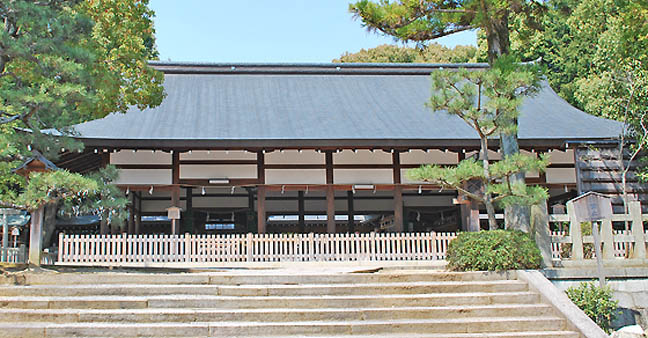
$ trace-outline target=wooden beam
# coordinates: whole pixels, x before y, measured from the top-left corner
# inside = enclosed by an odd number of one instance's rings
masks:
[[[354,208],[354,196],[353,191],[347,191],[347,203],[348,225],[348,232],[350,233],[354,233],[355,231],[355,224],[354,215],[355,217]]]
[[[393,178],[393,183],[396,184],[401,184],[401,169],[400,156],[400,152],[395,150],[392,154],[392,158]]]
[[[180,170],[179,155],[180,155],[178,151],[174,151],[172,154],[172,184],[180,184]]]
[[[266,231],[266,217],[265,202],[266,192],[264,186],[258,186],[257,191],[257,232],[260,234],[264,234]]]
[[[169,170],[169,169],[173,170],[173,165],[157,164],[119,164],[114,166],[119,169],[136,169],[157,170]]]
[[[265,184],[265,155],[262,151],[258,151],[257,154],[257,179],[260,185],[261,184]]]
[[[300,234],[305,232],[305,206],[304,191],[298,191],[298,224]]]

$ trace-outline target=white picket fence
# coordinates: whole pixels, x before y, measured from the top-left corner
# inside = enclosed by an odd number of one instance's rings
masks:
[[[26,262],[26,249],[24,245],[20,245],[19,247],[11,248],[0,248],[0,263],[14,263],[18,264]]]
[[[456,237],[456,233],[431,233],[376,233],[354,234],[273,234],[185,235],[72,235],[60,234],[57,265],[146,265],[152,263],[212,263],[235,262],[296,262],[319,261],[394,261],[417,260],[444,260],[449,242]]]

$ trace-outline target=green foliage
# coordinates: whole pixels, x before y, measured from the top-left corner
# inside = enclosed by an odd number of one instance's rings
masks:
[[[453,239],[448,246],[447,255],[448,266],[451,270],[462,271],[496,271],[522,269],[539,269],[542,261],[540,251],[534,241],[526,234],[518,230],[490,230],[492,231],[469,232],[460,233],[457,238]]]
[[[41,173],[32,173],[26,186],[24,192],[17,196],[13,205],[8,206],[31,211],[37,209],[46,204],[55,203],[61,200],[67,200],[79,203],[83,200],[88,198],[96,194],[98,187],[98,183],[94,180],[75,173],[71,173],[65,170],[54,171]]]
[[[477,49],[472,46],[456,46],[451,49],[436,43],[431,43],[422,49],[393,45],[384,44],[367,50],[363,49],[356,53],[345,52],[339,59],[334,59],[333,62],[350,63],[350,62],[363,63],[459,63],[476,62],[476,57]]]
[[[163,74],[148,66],[147,61],[158,56],[154,46],[153,13],[147,6],[149,0],[46,0],[42,1],[13,0],[0,2],[0,18],[3,23],[0,31],[0,130],[0,200],[3,205],[15,204],[30,209],[50,199],[77,198],[75,194],[98,189],[90,183],[99,181],[64,172],[57,172],[36,177],[26,185],[23,179],[10,171],[29,156],[31,149],[36,149],[50,159],[56,158],[61,149],[74,151],[82,148],[82,144],[70,138],[75,132],[68,126],[104,116],[112,112],[125,112],[128,106],[134,105],[142,109],[159,105],[163,98]],[[98,199],[110,209],[111,199]],[[105,196],[101,193],[87,196]],[[15,132],[19,129],[31,132]]]
[[[529,171],[544,171],[548,164],[548,159],[542,156],[538,159],[517,153],[505,156],[501,161],[491,164],[488,158],[488,139],[494,135],[516,133],[515,121],[519,115],[519,107],[524,96],[534,94],[538,88],[539,72],[535,67],[528,65],[520,65],[507,58],[500,58],[491,69],[483,71],[471,71],[460,69],[456,71],[440,70],[432,73],[432,96],[427,105],[436,112],[443,112],[460,117],[477,132],[481,140],[481,166],[476,159],[464,159],[455,167],[443,167],[436,165],[428,165],[408,171],[407,175],[411,180],[432,182],[447,188],[456,189],[471,199],[484,203],[489,215],[489,223],[492,229],[495,225],[493,202],[505,206],[516,204],[535,204],[547,198],[547,191],[540,187],[530,187],[522,182],[515,182],[509,178],[514,174]],[[471,180],[477,180],[486,188],[478,191],[469,191],[463,186]]]
[[[38,1],[17,0],[0,2],[0,18],[4,23],[0,33],[0,98],[0,124],[9,124],[13,127],[29,129],[32,133],[11,133],[7,136],[14,144],[31,145],[50,158],[62,148],[78,149],[79,145],[66,138],[52,136],[48,133],[40,133],[45,129],[52,129],[69,136],[73,131],[67,127],[73,124],[104,116],[113,111],[125,111],[128,105],[138,105],[142,108],[160,105],[163,96],[162,74],[148,67],[146,61],[156,54],[151,44],[153,33],[151,17],[152,13],[147,7],[147,1],[136,0],[84,1],[62,1],[58,0]]]
[[[454,1],[432,0],[399,0],[395,1],[383,0],[373,1],[361,0],[349,5],[349,10],[371,31],[376,31],[386,35],[392,36],[402,41],[415,41],[422,44],[427,41],[459,32],[478,28],[483,30],[488,41],[488,59],[491,63],[500,56],[509,54],[509,15],[524,15],[532,19],[544,11],[544,2],[519,0],[472,0]],[[534,20],[523,21],[531,27],[536,26]]]
[[[547,68],[547,77],[553,88],[571,104],[591,114],[621,121],[627,124],[629,134],[636,140],[630,148],[634,151],[648,148],[648,63],[648,1],[578,0],[553,0],[548,3],[549,10],[543,17],[535,19],[542,24],[542,30],[530,31],[525,28],[521,21],[524,17],[511,17],[514,31],[511,35],[512,52],[526,59],[542,59]],[[648,178],[648,170],[640,174],[640,177]]]
[[[611,323],[619,313],[618,309],[618,302],[613,299],[613,293],[610,287],[607,286],[602,288],[597,286],[591,282],[582,283],[577,287],[571,287],[566,290],[566,293],[572,302],[580,308],[589,317],[608,333],[612,332]]]
[[[111,183],[117,178],[119,173],[116,167],[112,165],[108,166],[97,171],[87,175],[87,178],[96,182],[97,187],[92,194],[83,199],[77,200],[61,200],[60,213],[69,216],[76,216],[84,214],[91,214],[100,215],[106,218],[108,224],[121,226],[127,218],[129,214],[127,207],[129,201],[121,190]]]

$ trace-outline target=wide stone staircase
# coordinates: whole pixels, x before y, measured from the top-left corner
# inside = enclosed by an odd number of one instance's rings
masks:
[[[366,273],[319,272],[297,271],[232,271],[223,272],[171,273],[102,272],[96,273],[29,273],[5,277],[5,285],[0,285],[0,337],[347,337],[520,337],[580,337],[561,316],[524,282],[515,279],[515,273],[459,273],[436,271],[390,271]]]

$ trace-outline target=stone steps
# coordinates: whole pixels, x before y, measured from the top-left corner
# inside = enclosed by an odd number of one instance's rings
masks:
[[[552,307],[542,302],[540,295],[530,290],[527,284],[516,279],[515,273],[456,273],[419,271],[379,273],[304,272],[296,271],[288,272],[222,272],[165,274],[161,273],[37,273],[14,277],[13,282],[19,285],[0,285],[0,337],[154,337],[158,338],[237,337],[413,337],[445,338],[500,337],[577,338],[578,334],[569,330],[567,321]]]
[[[463,281],[376,283],[331,284],[317,284],[253,285],[218,285],[146,284],[47,285],[25,286],[0,286],[0,295],[9,296],[76,296],[99,295],[147,295],[170,294],[204,295],[247,296],[328,295],[396,294],[446,293],[451,292],[488,292],[525,291],[529,289],[525,283],[514,280],[495,280],[491,281]]]
[[[533,292],[523,291],[524,292],[462,293],[385,295],[295,296],[253,296],[245,297],[194,295],[123,296],[42,297],[0,297],[0,308],[32,308],[49,309],[62,308],[95,309],[168,308],[215,308],[230,309],[287,307],[292,308],[320,308],[333,307],[337,308],[356,307],[392,307],[450,305],[524,304],[528,304],[540,301],[539,295]]]
[[[236,273],[229,272],[221,273],[212,272],[194,273],[152,273],[148,274],[140,273],[87,273],[83,274],[63,273],[44,273],[19,275],[14,278],[0,277],[0,284],[13,284],[17,282],[22,285],[84,285],[107,284],[197,284],[229,285],[284,284],[325,284],[348,283],[381,283],[398,282],[477,281],[516,279],[510,273],[480,272],[408,271],[402,273],[396,270],[383,273],[317,273],[306,271],[302,274],[297,274],[293,271],[282,274],[273,273],[269,274],[260,274],[253,271]]]
[[[443,318],[496,317],[516,316],[514,317],[547,316],[554,315],[554,311],[550,306],[541,304],[499,304],[497,305],[465,306],[409,307],[388,308],[326,308],[310,309],[298,308],[228,309],[198,309],[182,308],[156,309],[152,308],[140,309],[6,309],[0,309],[0,322],[30,322],[43,321],[60,323],[85,322],[125,322],[134,323],[163,322],[256,321],[260,318],[267,322],[320,321],[332,320],[345,321],[409,319]]]
[[[0,323],[0,332],[7,337],[137,337],[142,336],[165,337],[171,336],[176,337],[258,337],[282,335],[333,335],[400,334],[427,332],[452,334],[530,331],[562,331],[565,320],[559,317],[549,316],[535,316],[531,317],[510,317],[502,318],[480,317],[464,319],[389,320],[337,321],[304,321],[287,323],[259,322],[203,322],[181,323],[66,323],[34,322],[10,323]]]

